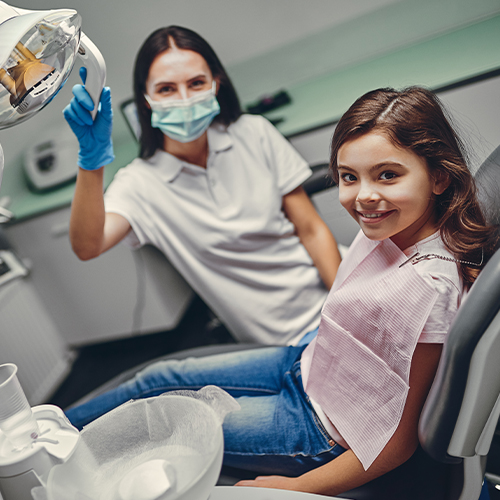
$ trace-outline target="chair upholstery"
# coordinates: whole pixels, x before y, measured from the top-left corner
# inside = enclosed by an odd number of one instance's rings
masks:
[[[329,165],[326,163],[321,163],[311,166],[312,174],[302,185],[303,188],[309,196],[335,186],[336,186],[334,181],[329,172]]]
[[[462,498],[476,500],[480,493],[486,460],[497,424],[500,411],[500,362],[500,267],[500,250],[497,250],[483,270],[471,289],[466,300],[459,310],[445,343],[438,370],[419,422],[419,440],[428,454],[440,462],[460,464],[464,492]]]
[[[152,360],[147,361],[125,371],[95,389],[77,401],[72,404],[67,409],[80,405],[116,387],[122,383],[130,379],[139,371],[145,368],[154,362],[173,359],[180,360],[190,357],[198,358],[224,352],[232,352],[245,350],[262,346],[256,344],[231,344],[220,344],[197,347],[165,355]]]
[[[500,146],[498,146],[488,157],[483,163],[475,174],[475,179],[478,190],[478,198],[489,222],[496,226],[500,225]]]
[[[474,284],[465,302],[460,309],[448,336],[437,373],[420,420],[420,440],[427,452],[436,459],[448,463],[456,463],[460,460],[449,455],[448,448],[454,429],[454,424],[459,417],[467,385],[472,375],[469,371],[471,360],[484,334],[499,313],[500,305],[500,251],[497,251]],[[500,363],[497,363],[498,372],[489,374],[498,381],[498,393],[494,398],[493,405],[500,391]],[[487,416],[481,416],[478,408],[477,419],[481,418],[481,428],[486,424]],[[493,406],[484,401],[491,409],[482,408],[481,412],[487,412],[488,416]],[[476,430],[475,442],[479,439],[480,430]]]

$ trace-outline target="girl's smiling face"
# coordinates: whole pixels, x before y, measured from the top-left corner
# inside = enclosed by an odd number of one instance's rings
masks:
[[[436,180],[431,175],[426,161],[410,150],[397,147],[382,133],[373,131],[346,142],[339,149],[337,159],[339,178],[339,200],[343,206],[358,223],[366,236],[374,241],[389,238],[402,250],[433,234],[437,230],[434,211],[435,196],[444,192],[448,185],[447,180]]]

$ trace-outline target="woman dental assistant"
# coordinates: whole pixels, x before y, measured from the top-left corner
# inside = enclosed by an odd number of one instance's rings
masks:
[[[335,240],[300,186],[311,174],[307,164],[270,123],[260,116],[243,115],[234,89],[216,54],[200,36],[187,29],[173,26],[155,31],[144,43],[137,56],[134,72],[134,93],[142,132],[139,158],[119,171],[103,196],[103,166],[114,159],[111,141],[111,102],[109,89],[103,90],[100,109],[94,122],[89,115],[93,105],[83,86],[75,86],[73,100],[63,113],[80,142],[79,169],[71,214],[70,237],[73,250],[82,261],[94,258],[123,240],[134,249],[148,243],[159,248],[238,340],[269,344],[286,343],[316,328],[319,323],[321,308],[336,274],[340,257]]]

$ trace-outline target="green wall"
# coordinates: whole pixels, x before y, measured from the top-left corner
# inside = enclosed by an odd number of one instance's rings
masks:
[[[275,50],[229,68],[229,72],[243,103],[247,104],[263,94],[284,88],[290,93],[293,103],[266,115],[270,118],[282,119],[278,127],[283,134],[289,136],[335,122],[355,99],[370,89],[386,86],[399,87],[418,84],[437,89],[474,77],[500,70],[500,0],[403,0],[397,3]],[[75,185],[68,185],[48,193],[34,193],[28,189],[19,158],[19,165],[10,165],[5,171],[1,195],[11,198],[9,208],[19,221],[70,204]],[[115,172],[134,158],[137,153],[137,145],[117,111],[113,136],[115,146],[116,160],[105,169],[106,185],[110,182]]]

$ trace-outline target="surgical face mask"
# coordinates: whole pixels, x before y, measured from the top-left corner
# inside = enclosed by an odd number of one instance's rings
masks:
[[[193,141],[200,137],[207,129],[211,123],[214,117],[220,113],[220,108],[215,95],[216,84],[213,80],[212,89],[206,92],[201,93],[186,99],[154,101],[147,95],[144,95],[151,108],[152,112],[151,123],[153,128],[158,128],[166,135],[172,139],[184,143]]]

